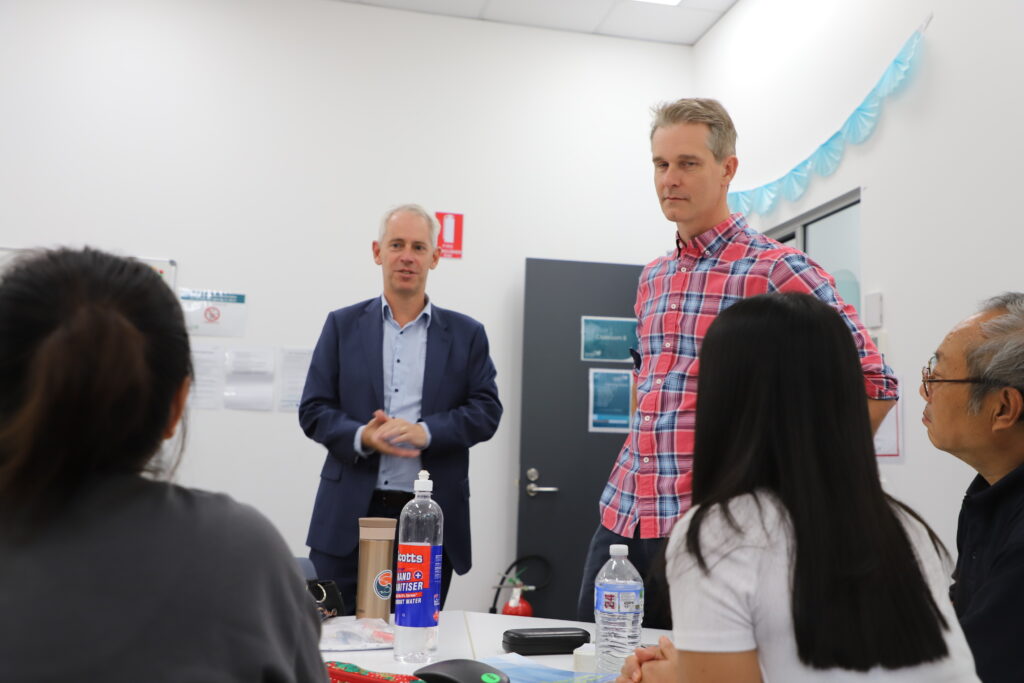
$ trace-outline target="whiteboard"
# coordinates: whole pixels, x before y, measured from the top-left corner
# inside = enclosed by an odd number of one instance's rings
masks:
[[[169,287],[176,292],[177,264],[175,259],[139,257],[134,257],[140,261],[147,264],[163,277]],[[36,251],[35,249],[9,248],[0,247],[0,277],[8,265],[19,256]]]

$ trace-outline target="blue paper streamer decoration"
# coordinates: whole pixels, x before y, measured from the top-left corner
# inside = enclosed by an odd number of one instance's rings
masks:
[[[791,202],[796,201],[801,198],[808,186],[809,180],[810,161],[806,160],[793,169],[781,179],[783,197]]]
[[[843,125],[840,131],[843,140],[852,144],[860,144],[869,138],[876,127],[881,107],[881,98],[875,95],[873,91],[849,117]]]
[[[823,177],[829,176],[837,170],[843,156],[845,145],[841,132],[837,132],[818,148],[810,157],[810,169],[816,174]]]
[[[828,176],[836,171],[841,161],[847,144],[861,144],[869,138],[877,126],[884,100],[898,91],[907,81],[919,52],[919,47],[929,19],[925,24],[911,35],[895,58],[884,71],[883,75],[861,103],[849,116],[838,131],[822,144],[807,158],[795,166],[784,177],[750,190],[728,193],[728,202],[731,210],[750,214],[754,213],[767,214],[773,210],[780,196],[789,201],[796,201],[804,194],[809,184],[811,175]]]

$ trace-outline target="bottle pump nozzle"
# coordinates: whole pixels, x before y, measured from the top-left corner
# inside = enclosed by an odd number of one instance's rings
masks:
[[[418,479],[414,481],[414,491],[417,492],[421,491],[432,492],[433,484],[429,477],[429,472],[425,470],[421,470],[418,475]]]

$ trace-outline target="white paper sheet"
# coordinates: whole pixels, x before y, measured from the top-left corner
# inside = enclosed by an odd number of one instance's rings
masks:
[[[288,348],[282,348],[280,354],[281,360],[280,364],[278,406],[278,411],[296,411],[300,401],[312,355],[312,349]]]
[[[225,370],[225,359],[223,346],[217,345],[206,345],[192,342],[193,380],[189,405],[193,408],[200,409],[218,410],[223,408],[224,404]]]
[[[229,377],[244,375],[258,375],[273,378],[275,367],[275,351],[271,348],[230,348],[226,353],[226,371]]]
[[[275,352],[273,348],[231,348],[225,352],[225,366],[226,374],[224,392],[224,404],[226,408],[240,410],[251,410],[268,411],[273,409]]]
[[[884,419],[874,437],[875,451],[881,462],[902,462],[901,438],[901,423],[902,401],[897,401]]]
[[[273,409],[273,381],[259,380],[252,376],[248,376],[228,381],[224,391],[224,404],[226,408],[238,410],[245,410],[268,411]]]
[[[247,311],[245,294],[219,291],[187,288],[181,287],[178,291],[188,333],[192,335],[231,337],[244,337]]]

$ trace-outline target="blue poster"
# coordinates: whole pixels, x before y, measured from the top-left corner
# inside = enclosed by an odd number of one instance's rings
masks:
[[[589,374],[589,419],[588,432],[617,432],[628,433],[634,409],[633,402],[633,371],[591,368]]]
[[[638,348],[636,329],[637,323],[635,318],[622,318],[591,316],[581,316],[581,360],[588,361],[621,362],[632,363],[630,348]]]

